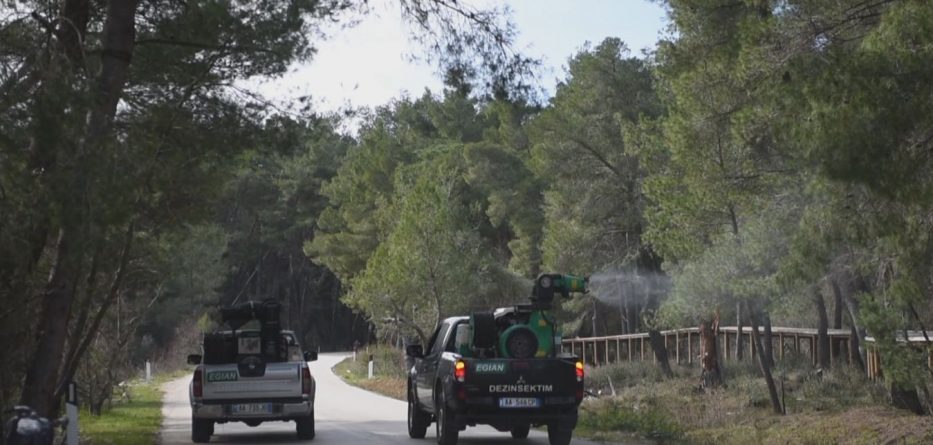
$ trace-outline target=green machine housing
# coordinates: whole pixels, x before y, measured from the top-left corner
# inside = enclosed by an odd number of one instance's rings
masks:
[[[586,292],[588,280],[584,277],[562,274],[543,274],[538,276],[534,283],[530,304],[499,308],[491,312],[475,312],[471,314],[469,342],[462,342],[460,348],[461,355],[470,356],[513,358],[554,357],[557,353],[560,334],[555,324],[548,316],[548,311],[552,308],[555,294],[569,299],[571,293]]]

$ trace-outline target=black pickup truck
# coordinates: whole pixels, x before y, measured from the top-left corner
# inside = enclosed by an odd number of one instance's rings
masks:
[[[415,360],[408,377],[408,431],[411,438],[424,438],[429,425],[435,421],[438,441],[442,445],[455,445],[460,431],[467,427],[482,424],[490,425],[500,431],[509,431],[513,437],[519,439],[527,437],[532,426],[546,425],[551,445],[569,445],[577,420],[578,407],[583,397],[583,364],[575,356],[558,354],[552,350],[545,356],[530,354],[516,354],[526,358],[504,357],[497,354],[475,354],[476,349],[465,347],[473,337],[471,317],[454,317],[444,320],[434,333],[426,349],[419,345],[412,345],[406,348],[406,353]],[[537,344],[523,344],[523,337],[515,336],[515,343],[509,347],[537,350]]]

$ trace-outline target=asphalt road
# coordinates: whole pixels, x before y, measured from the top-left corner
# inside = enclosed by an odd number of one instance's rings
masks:
[[[229,423],[215,426],[215,433],[210,443],[263,444],[288,444],[393,445],[397,444],[418,445],[436,444],[433,425],[429,428],[427,438],[419,440],[408,438],[406,426],[406,403],[363,390],[346,384],[332,373],[331,368],[347,354],[321,354],[320,359],[311,363],[311,371],[317,382],[317,390],[315,406],[316,426],[316,437],[312,442],[300,441],[296,438],[295,422],[271,422],[252,428],[242,423]],[[190,376],[164,384],[163,421],[160,443],[164,445],[190,444],[190,409],[187,393]],[[514,442],[509,435],[485,426],[477,426],[461,432],[459,444],[468,445],[499,445],[520,443],[524,445],[546,445],[548,441],[545,433],[533,430],[528,440]],[[573,445],[595,445],[594,442],[575,439]]]

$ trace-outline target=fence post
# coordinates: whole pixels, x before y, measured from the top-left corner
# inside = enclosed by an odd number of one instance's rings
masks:
[[[690,331],[687,331],[687,360],[688,364],[692,364],[693,353],[692,344],[692,336]]]
[[[147,360],[145,366],[145,380],[147,384],[152,382],[151,381],[151,364],[149,360]]]
[[[374,363],[373,354],[369,354],[368,371],[368,379],[373,379],[374,375]]]
[[[677,365],[681,363],[680,354],[680,340],[679,331],[675,331],[675,353]]]
[[[68,383],[68,387],[66,405],[66,413],[68,420],[68,424],[66,430],[67,445],[78,445],[79,433],[79,427],[78,408],[76,383],[72,381]]]

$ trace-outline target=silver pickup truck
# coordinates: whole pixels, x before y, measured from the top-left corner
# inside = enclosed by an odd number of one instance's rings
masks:
[[[188,389],[192,413],[191,440],[196,443],[209,442],[216,423],[243,422],[252,427],[268,421],[295,421],[299,439],[310,440],[315,436],[314,415],[315,382],[306,363],[317,359],[317,352],[302,352],[293,331],[280,330],[280,337],[271,339],[267,332],[256,330],[230,330],[204,334],[202,355],[190,355],[187,362],[197,365]]]

